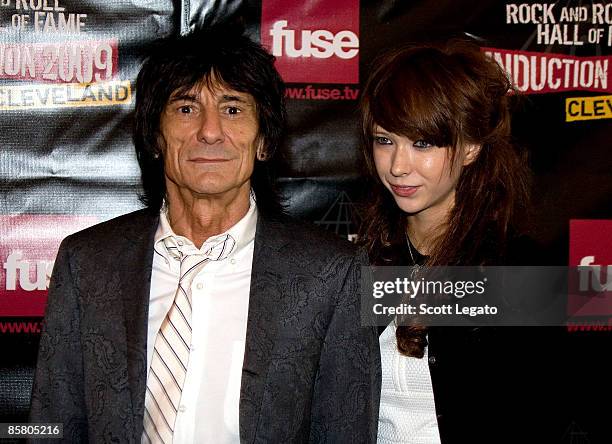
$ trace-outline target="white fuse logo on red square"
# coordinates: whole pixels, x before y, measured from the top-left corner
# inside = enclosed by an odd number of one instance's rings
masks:
[[[359,82],[359,0],[315,1],[311,2],[272,0],[263,0],[262,6],[261,42],[276,58],[276,66],[284,81],[290,83],[337,83],[350,84]]]
[[[0,215],[0,317],[39,317],[44,315],[47,297],[47,290],[54,262],[61,240],[69,234],[99,222],[97,217],[88,216],[64,215],[20,214],[16,215]]]
[[[570,281],[571,287],[568,304],[568,313],[577,316],[612,316],[612,220],[570,220],[569,266],[578,268],[577,277]]]

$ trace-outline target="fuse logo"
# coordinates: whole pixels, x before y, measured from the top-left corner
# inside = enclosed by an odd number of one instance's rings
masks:
[[[44,314],[50,277],[59,244],[65,236],[98,222],[97,217],[66,215],[29,215],[0,215],[0,317],[36,317]]]
[[[331,2],[323,0],[304,2],[282,0],[262,0],[261,42],[276,58],[276,68],[287,83],[348,83],[359,83],[359,0],[338,0]]]
[[[570,291],[568,303],[568,314],[579,316],[612,316],[612,220],[570,220],[570,227],[569,264],[572,269],[570,275]]]
[[[579,291],[590,291],[599,292],[612,291],[612,265],[603,266],[595,264],[595,256],[585,256],[580,260],[579,269]],[[602,269],[604,266],[606,270],[605,281],[602,277]]]
[[[350,59],[356,57],[359,51],[359,40],[356,34],[348,30],[341,31],[334,35],[333,33],[327,30],[301,30],[301,48],[296,48],[296,31],[291,29],[286,29],[288,23],[285,19],[275,22],[270,33],[272,37],[272,54],[277,57],[285,55],[289,57],[303,57],[328,58],[336,56],[342,59]]]
[[[26,291],[45,290],[48,288],[50,278],[53,267],[54,261],[50,260],[36,260],[30,261],[24,260],[22,251],[13,251],[8,256],[3,266],[6,272],[5,285],[5,290],[15,290],[19,288]]]

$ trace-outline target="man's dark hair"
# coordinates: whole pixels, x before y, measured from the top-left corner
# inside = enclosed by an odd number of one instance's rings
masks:
[[[256,160],[251,181],[259,210],[281,211],[280,200],[274,186],[273,177],[269,165],[283,136],[285,125],[284,85],[274,66],[274,57],[259,44],[246,37],[235,27],[217,26],[211,29],[195,31],[183,36],[166,38],[157,42],[146,59],[137,78],[134,134],[133,138],[140,167],[143,189],[141,200],[152,211],[158,213],[166,196],[166,188],[163,157],[160,147],[160,117],[170,97],[174,92],[181,93],[189,91],[198,84],[220,84],[237,91],[250,94],[255,99],[259,130],[258,137],[263,143],[266,161]]]

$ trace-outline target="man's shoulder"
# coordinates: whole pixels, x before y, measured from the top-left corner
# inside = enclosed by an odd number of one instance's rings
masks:
[[[346,239],[341,238],[338,234],[328,231],[312,223],[299,220],[287,215],[280,215],[266,220],[267,228],[266,233],[270,233],[287,247],[294,249],[299,249],[304,255],[312,255],[320,257],[331,255],[356,256],[359,252],[358,247]],[[274,227],[270,231],[270,226]]]
[[[127,238],[137,238],[155,228],[157,225],[158,216],[146,209],[142,209],[116,217],[89,227],[70,235],[64,239],[62,243],[64,246],[77,247],[89,246],[98,244],[106,248],[116,242],[122,242]]]

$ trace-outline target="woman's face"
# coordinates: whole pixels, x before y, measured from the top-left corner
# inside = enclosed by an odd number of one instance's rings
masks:
[[[454,203],[455,190],[463,165],[468,163],[466,150],[459,150],[456,157],[455,166],[451,168],[450,148],[444,147],[438,147],[425,140],[412,140],[406,137],[389,132],[379,126],[374,126],[373,155],[377,172],[383,184],[391,193],[400,209],[409,214],[437,218],[447,216]]]

